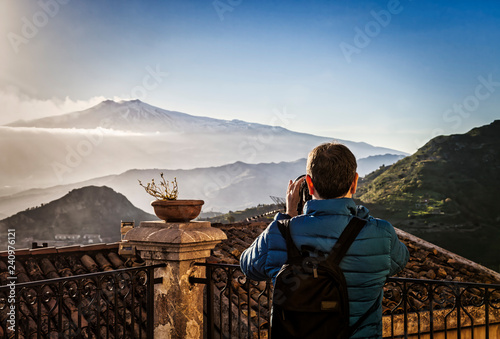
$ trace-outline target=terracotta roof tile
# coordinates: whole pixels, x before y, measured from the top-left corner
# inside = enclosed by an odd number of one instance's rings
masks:
[[[30,250],[31,254],[36,255],[46,255],[53,254],[57,253],[57,249],[54,247],[41,247],[43,248],[38,248]]]
[[[16,256],[21,256],[26,255],[30,253],[30,249],[26,248],[22,248],[24,249],[16,249],[15,254],[16,252]],[[8,251],[1,251],[0,254],[0,258],[3,257],[7,257],[8,255]]]
[[[408,248],[410,253],[410,261],[404,270],[397,275],[401,277],[444,280],[454,280],[483,283],[500,283],[500,273],[495,272],[469,260],[468,260],[400,230],[396,230],[398,235]],[[238,264],[240,255],[268,225],[266,222],[249,223],[236,223],[217,226],[226,233],[227,239],[216,246],[210,258],[210,262],[221,262]]]
[[[117,253],[111,252],[108,253],[108,258],[113,265],[113,267],[117,269],[120,268],[124,268],[124,262]]]

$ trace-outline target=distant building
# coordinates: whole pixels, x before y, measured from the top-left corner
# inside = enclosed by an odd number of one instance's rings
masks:
[[[81,238],[81,235],[79,234],[56,234],[55,236],[55,240],[58,241],[73,241],[75,242]]]
[[[120,226],[121,240],[119,247],[118,253],[123,256],[126,257],[133,257],[136,255],[135,248],[127,243],[128,242],[123,240],[127,232],[134,228],[135,224],[135,221],[130,222],[124,221],[122,221]]]
[[[101,238],[100,234],[84,234],[82,243],[85,244],[89,244],[102,243],[103,241]]]

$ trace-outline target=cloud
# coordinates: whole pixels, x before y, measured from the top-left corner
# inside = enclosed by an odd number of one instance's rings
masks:
[[[101,96],[93,97],[87,100],[74,100],[68,97],[61,99],[55,98],[46,100],[33,98],[21,93],[18,88],[12,86],[5,89],[0,89],[0,105],[2,114],[0,114],[0,125],[7,124],[19,120],[29,120],[41,118],[49,116],[59,115],[71,112],[87,109],[109,98]],[[113,100],[122,100],[122,98],[114,97]]]
[[[65,128],[51,128],[29,127],[18,127],[0,126],[0,132],[25,135],[30,134],[50,134],[54,135],[83,136],[87,135],[110,136],[125,136],[129,137],[136,136],[144,136],[144,133],[127,131],[116,130],[105,128],[100,127],[93,129]],[[154,135],[152,132],[150,135]]]

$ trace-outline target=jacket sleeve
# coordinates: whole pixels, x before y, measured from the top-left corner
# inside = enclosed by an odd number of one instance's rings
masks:
[[[253,280],[259,281],[269,279],[265,273],[265,267],[267,259],[268,253],[268,234],[269,226],[255,239],[251,246],[242,253],[240,257],[240,266],[243,273],[249,278]]]
[[[400,241],[391,224],[392,237],[391,242],[391,251],[390,255],[391,257],[391,261],[390,276],[394,275],[403,270],[409,260],[409,252],[405,244]]]
[[[273,277],[279,269],[279,267],[275,268],[268,267],[268,261],[270,246],[270,239],[271,235],[270,230],[276,228],[277,230],[277,220],[289,218],[289,216],[281,213],[278,213],[275,217],[275,219],[254,241],[251,246],[246,249],[240,256],[240,266],[243,273],[250,279],[258,281],[266,280]]]

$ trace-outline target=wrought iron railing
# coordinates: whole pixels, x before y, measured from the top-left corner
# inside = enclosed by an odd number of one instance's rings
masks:
[[[103,272],[21,283],[16,283],[14,279],[10,279],[11,285],[0,286],[0,338],[153,338],[154,290],[154,269],[165,265],[155,265],[120,269]]]
[[[385,337],[394,338],[406,338],[410,336],[420,338],[425,335],[430,338],[434,338],[439,334],[445,338],[478,338],[482,339],[497,338],[500,331],[500,285],[450,281],[427,280],[398,278],[389,278],[384,288],[384,315]]]
[[[435,338],[438,334],[445,338],[490,338],[490,332],[500,331],[500,285],[469,283],[449,281],[426,280],[399,278],[389,278],[384,288],[383,315],[384,338]],[[207,284],[205,306],[207,325],[207,338],[270,338],[270,313],[272,286],[270,282],[258,282],[247,279],[241,271],[238,265],[206,263],[196,264],[206,267],[206,278],[191,278],[192,283]]]
[[[224,264],[196,263],[197,265],[206,267],[206,278],[190,278],[191,283],[202,283],[207,285],[205,296],[205,309],[207,324],[207,333],[206,337],[210,339],[215,337],[228,338],[265,338],[270,337],[270,328],[269,324],[272,288],[270,281],[257,282],[246,278],[238,265]]]

